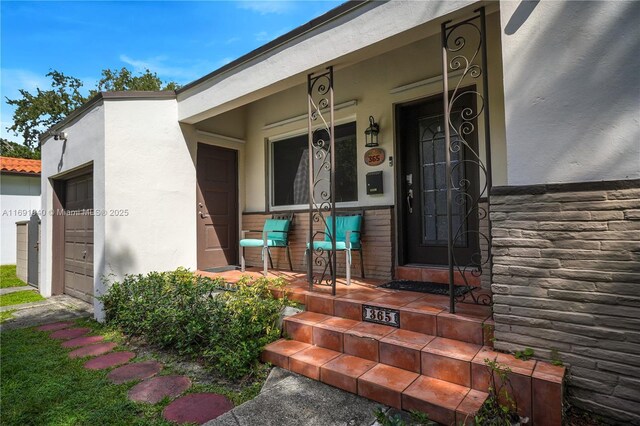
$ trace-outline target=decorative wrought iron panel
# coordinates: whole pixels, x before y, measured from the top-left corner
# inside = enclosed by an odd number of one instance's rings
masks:
[[[329,229],[336,229],[335,218],[335,143],[334,120],[333,68],[329,66],[325,72],[308,74],[308,104],[309,168],[309,231],[307,255],[308,277],[310,288],[314,285],[331,285],[334,296],[336,289],[336,238],[335,233],[330,233]],[[319,240],[331,242],[329,249],[314,246],[314,241]],[[319,275],[314,275],[314,266],[319,267],[323,272]],[[333,223],[329,227],[327,222],[330,216]],[[326,276],[327,267],[330,271],[330,277]]]
[[[469,283],[468,276],[479,277],[484,272],[491,274],[491,226],[489,221],[488,233],[484,234],[478,230],[471,231],[466,225],[467,221],[488,219],[489,193],[491,186],[491,157],[486,35],[485,14],[484,8],[478,8],[473,17],[458,22],[446,21],[441,28],[444,104],[445,120],[447,124],[444,128],[447,193],[448,241],[449,265],[450,311],[455,313],[454,271],[458,271],[463,278],[474,302],[484,304],[491,304],[491,295],[481,294],[477,296],[472,292],[477,288]],[[453,248],[464,239],[471,237],[485,240],[486,251],[482,251],[479,243],[477,252],[472,255],[470,262],[461,262],[457,259]],[[477,178],[483,183],[479,191],[471,191],[472,181],[458,171],[465,168],[465,163],[473,164],[481,175]],[[476,131],[477,123],[483,118],[485,155],[481,155],[479,149],[474,149],[469,139]],[[466,105],[461,107],[462,100],[469,95],[474,98],[473,106]],[[462,209],[461,223],[454,221],[454,212],[458,212]],[[450,90],[449,84],[450,72],[457,75]],[[482,207],[479,199],[487,197],[487,207]],[[465,158],[458,157],[461,150],[467,153]]]

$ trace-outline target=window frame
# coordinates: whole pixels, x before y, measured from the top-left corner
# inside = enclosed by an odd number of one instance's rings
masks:
[[[266,143],[267,147],[266,151],[268,168],[267,178],[268,196],[267,206],[269,212],[300,210],[309,210],[309,204],[274,205],[274,187],[273,183],[274,175],[274,165],[273,144],[279,142],[308,134],[308,128],[299,128],[289,132],[279,134],[266,138]],[[360,197],[359,183],[358,175],[359,171],[358,152],[358,143],[359,141],[357,129],[357,121],[355,115],[334,121],[334,127],[346,124],[354,123],[356,129],[355,133],[356,155],[356,200],[344,202],[336,202],[336,207],[345,208],[359,207]],[[314,126],[314,131],[322,126]]]

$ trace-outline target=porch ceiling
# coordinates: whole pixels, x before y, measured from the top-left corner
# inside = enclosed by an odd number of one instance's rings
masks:
[[[386,2],[367,2],[357,5],[354,1],[354,7],[337,16],[331,16],[316,26],[301,32],[302,27],[216,71],[178,93],[178,110],[179,120],[184,123],[193,124],[294,86],[304,83],[306,74],[312,70],[331,64],[338,69],[408,44],[437,33],[443,16],[465,8],[471,8],[478,3],[469,0],[422,2],[397,0]]]

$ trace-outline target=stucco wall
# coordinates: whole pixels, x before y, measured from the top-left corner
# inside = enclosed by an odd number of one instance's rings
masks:
[[[501,2],[501,11],[508,164],[508,184],[515,185],[629,179],[640,177],[640,57],[640,3],[600,1],[580,2],[531,1],[527,2]]]
[[[3,174],[0,178],[0,202],[2,211],[1,214],[0,227],[1,242],[0,251],[0,264],[16,264],[16,222],[21,221],[29,220],[32,210],[40,210],[41,206],[40,197],[40,176],[13,175]]]
[[[388,157],[394,157],[395,164],[394,140],[395,136],[394,105],[442,93],[442,80],[436,80],[432,83],[401,91],[393,90],[406,85],[441,75],[439,26],[425,28],[425,33],[434,35],[392,51],[358,63],[335,70],[335,105],[355,100],[357,104],[336,110],[335,117],[337,123],[356,121],[357,127],[358,201],[343,206],[360,206],[393,205],[395,201],[395,169],[389,164]],[[243,108],[246,112],[234,116],[238,125],[246,128],[246,212],[265,211],[267,199],[265,178],[268,174],[265,140],[275,140],[308,132],[306,118],[273,127],[274,123],[304,115],[306,111],[306,82],[252,103]],[[495,12],[487,17],[489,54],[489,77],[492,137],[493,175],[495,184],[506,185],[506,155],[504,135],[504,122],[499,30],[499,15]],[[387,160],[380,166],[370,167],[365,165],[363,159],[365,151],[364,131],[369,126],[368,119],[371,114],[381,126],[380,140],[381,146],[386,152]],[[382,169],[384,178],[384,194],[372,196],[366,194],[366,173]],[[216,124],[212,119],[197,123],[196,127],[219,132],[230,132],[227,121]],[[481,155],[484,155],[484,144],[481,136]],[[484,126],[479,123],[481,134]]]
[[[105,108],[102,101],[86,113],[78,121],[73,121],[62,129],[69,135],[66,141],[48,138],[42,146],[42,178],[41,183],[43,216],[41,220],[40,281],[40,291],[43,296],[50,296],[52,292],[52,262],[53,252],[52,241],[53,221],[50,212],[53,208],[53,188],[51,179],[61,177],[66,173],[89,165],[93,165],[93,180],[94,184],[93,201],[95,210],[105,210],[105,153],[104,149],[105,133]],[[103,273],[103,266],[105,239],[105,217],[97,214],[94,218],[94,289],[100,284]],[[94,308],[98,309],[98,302],[94,301]]]
[[[104,258],[95,260],[103,262],[104,274],[112,275],[112,279],[118,279],[129,273],[144,273],[155,270],[169,270],[180,266],[196,268],[196,244],[195,217],[196,199],[194,153],[187,144],[177,119],[177,105],[174,99],[161,100],[111,100],[105,102],[106,125],[105,144],[105,180],[95,181],[97,185],[105,185],[106,201],[105,233],[106,237]],[[101,293],[103,289],[100,283],[97,293]]]

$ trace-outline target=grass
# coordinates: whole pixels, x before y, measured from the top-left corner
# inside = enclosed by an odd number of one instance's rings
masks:
[[[31,424],[38,425],[171,425],[162,419],[162,411],[169,402],[167,398],[158,404],[151,405],[134,403],[127,399],[127,392],[136,382],[113,386],[106,378],[109,370],[101,371],[85,370],[82,366],[86,359],[69,359],[67,353],[71,350],[60,347],[60,342],[48,338],[47,334],[30,328],[2,332],[2,344],[0,348],[2,372],[0,376],[0,411],[2,415],[2,424],[13,425]],[[202,384],[196,382],[188,392],[216,392],[227,395],[236,405],[254,397],[260,389],[261,383],[253,383],[239,390],[232,390],[216,384]],[[125,349],[123,336],[119,331],[90,320],[79,320],[78,325],[91,327],[97,333],[104,335],[106,339],[120,343],[120,349]],[[180,373],[171,364],[165,363],[165,367],[160,375]],[[141,361],[150,357],[137,357],[134,361]]]
[[[13,312],[14,314],[15,310],[10,310],[6,311],[0,312],[0,323],[1,323],[13,317]]]
[[[16,265],[0,265],[0,288],[5,288],[25,286],[28,285],[25,283],[16,276]]]
[[[30,290],[21,291],[2,295],[0,295],[0,307],[20,304],[24,303],[35,302],[45,300],[38,292]]]

